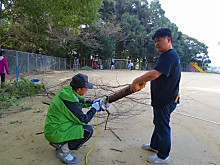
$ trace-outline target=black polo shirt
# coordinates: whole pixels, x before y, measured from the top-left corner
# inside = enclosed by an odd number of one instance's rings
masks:
[[[155,65],[154,69],[162,73],[162,75],[156,79],[152,81],[151,82],[151,105],[154,107],[160,107],[165,106],[165,105],[174,101],[179,91],[179,84],[181,76],[181,72],[180,59],[178,54],[175,49],[171,49],[166,52],[160,55],[160,56]]]

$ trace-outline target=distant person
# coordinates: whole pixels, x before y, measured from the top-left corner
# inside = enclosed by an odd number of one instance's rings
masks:
[[[9,72],[8,66],[8,62],[6,58],[3,56],[7,53],[4,52],[6,51],[0,50],[0,69],[1,83],[1,87],[5,86],[4,85],[6,72],[9,76],[10,73]]]
[[[102,59],[99,63],[99,69],[102,70],[103,70],[103,63]]]
[[[78,159],[70,153],[70,150],[78,150],[84,143],[90,139],[93,133],[93,129],[91,125],[88,125],[88,122],[94,117],[95,113],[101,111],[100,104],[100,99],[98,99],[93,102],[89,102],[85,100],[83,96],[87,93],[88,89],[93,89],[93,84],[88,81],[88,77],[84,74],[79,73],[73,77],[69,85],[64,86],[56,95],[51,102],[47,112],[45,124],[44,131],[45,138],[49,141],[52,146],[56,148],[56,157],[64,162],[68,164],[73,164],[78,162]],[[92,107],[85,115],[82,109],[87,107]]]
[[[157,153],[154,155],[149,157],[147,160],[152,163],[168,163],[170,160],[169,154],[171,149],[171,134],[170,121],[171,113],[175,110],[179,97],[179,84],[181,76],[181,72],[180,59],[178,54],[174,48],[173,50],[172,43],[172,34],[169,28],[162,28],[157,30],[154,34],[152,38],[155,44],[156,50],[161,53],[161,54],[154,67],[154,69],[149,71],[133,80],[131,87],[131,91],[137,92],[138,90],[137,85],[150,81],[151,81],[151,104],[153,108],[153,112],[154,116],[153,120],[154,128],[153,134],[151,138],[150,144],[143,144],[141,148],[152,151]]]
[[[115,62],[113,60],[111,63],[111,70],[115,70]]]
[[[133,70],[134,66],[133,62],[130,62],[128,66],[128,68],[131,72]]]
[[[98,66],[98,62],[97,61],[93,61],[93,69],[96,70]]]

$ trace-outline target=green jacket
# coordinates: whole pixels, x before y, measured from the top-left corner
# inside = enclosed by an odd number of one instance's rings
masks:
[[[71,102],[76,103],[76,102],[80,104],[79,106],[81,106],[80,111],[82,111],[82,108],[91,106],[91,104],[79,103],[85,100],[82,96],[81,96],[75,91],[74,91],[70,85],[66,85],[59,91],[53,99],[48,109],[48,112],[46,116],[44,131],[45,138],[50,142],[57,143],[59,143],[67,141],[76,139],[80,139],[84,137],[84,132],[83,125],[87,124],[81,121],[72,113],[70,109],[67,108],[63,101],[64,100]],[[95,110],[92,108],[91,110],[95,113]]]

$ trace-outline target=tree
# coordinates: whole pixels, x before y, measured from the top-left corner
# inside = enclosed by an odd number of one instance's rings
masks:
[[[66,55],[68,42],[80,33],[79,25],[84,24],[91,24],[97,20],[100,15],[99,15],[98,11],[102,4],[102,0],[87,1],[85,0],[58,0],[60,1],[51,0],[47,1],[41,0],[30,1],[18,0],[9,1],[3,0],[4,9],[1,12],[0,41],[1,45],[0,46],[6,48],[39,53],[50,55],[58,55],[59,52],[61,57]]]
[[[27,1],[25,0],[14,0],[13,3],[16,7],[20,8],[21,13],[25,13],[30,17],[34,18],[38,18],[40,17],[41,19],[49,21],[51,27],[57,27],[63,29],[69,27],[73,28],[77,28],[82,24],[86,24],[90,25],[99,18],[100,14],[99,16],[98,10],[102,5],[102,0],[95,0],[91,1],[83,0],[47,0],[48,1],[42,0]]]
[[[191,62],[198,62],[199,65],[202,66],[205,64],[203,63],[211,63],[211,62],[208,55],[208,50],[207,52],[208,47],[203,43],[199,42],[197,39],[190,37],[189,36],[184,34],[183,37],[184,41],[187,45],[186,49],[185,47],[186,55],[188,56],[184,56],[185,61],[189,62],[193,61]]]
[[[146,36],[145,27],[141,25],[141,24],[140,20],[136,18],[136,16],[126,13],[122,15],[120,25],[122,27],[121,29],[121,33],[123,33],[127,37],[122,40],[118,41],[117,42],[118,46],[128,51],[128,54],[127,54],[132,60],[135,59],[140,58],[144,56],[146,52],[145,40]],[[123,57],[126,58],[128,57]]]

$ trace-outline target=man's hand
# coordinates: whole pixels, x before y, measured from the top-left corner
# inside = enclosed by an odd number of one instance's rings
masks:
[[[100,112],[101,110],[100,104],[101,98],[100,98],[96,100],[95,100],[92,105],[92,108],[95,108],[97,112]]]
[[[11,73],[7,72],[5,72],[9,75]]]
[[[139,91],[143,88],[145,87],[146,83],[145,82],[141,83],[137,83],[134,81],[133,81],[130,87],[131,91],[135,92]]]

